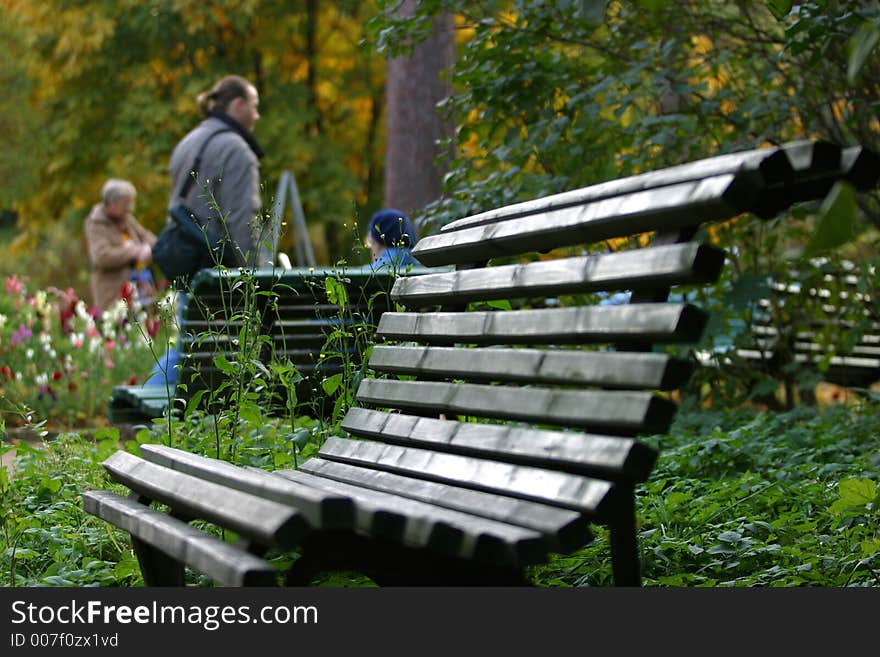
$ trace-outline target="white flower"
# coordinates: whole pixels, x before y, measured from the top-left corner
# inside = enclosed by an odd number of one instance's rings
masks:
[[[38,386],[43,386],[48,385],[48,375],[44,373],[36,374],[35,381]]]
[[[31,359],[33,358],[34,352],[32,348],[28,348],[26,351],[26,358],[30,360]]]
[[[92,315],[88,311],[84,301],[78,300],[75,306],[75,312],[78,317],[83,320],[87,322],[88,325],[90,325],[94,322]]]
[[[0,329],[2,329],[7,321],[7,317],[5,315],[1,314],[0,315]]]

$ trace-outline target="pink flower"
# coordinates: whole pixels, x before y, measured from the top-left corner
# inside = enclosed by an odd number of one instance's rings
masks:
[[[100,333],[96,327],[92,325],[87,328],[86,333],[87,336],[92,338],[96,337],[100,337]]]
[[[11,277],[7,277],[5,281],[5,287],[7,294],[13,295],[14,294],[19,294],[23,291],[24,287],[22,283],[19,279],[17,274],[13,274]]]
[[[112,351],[116,347],[116,343],[113,339],[108,339],[105,343],[105,347],[108,351]]]
[[[32,331],[22,323],[13,333],[11,337],[11,342],[14,346],[32,337]]]
[[[114,363],[111,357],[109,356],[105,359],[104,364],[105,368],[110,369],[114,368]]]

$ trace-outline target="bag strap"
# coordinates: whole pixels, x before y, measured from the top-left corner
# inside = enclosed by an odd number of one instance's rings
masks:
[[[192,166],[182,185],[178,195],[179,198],[184,199],[188,193],[198,173],[201,162],[201,158],[208,143],[217,135],[226,132],[234,132],[228,128],[223,128],[211,133],[202,144],[195,158]]]

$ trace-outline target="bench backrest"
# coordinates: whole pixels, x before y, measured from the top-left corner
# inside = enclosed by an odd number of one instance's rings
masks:
[[[677,407],[669,393],[689,380],[692,364],[656,349],[663,344],[697,342],[707,322],[707,313],[692,305],[666,301],[671,286],[715,282],[724,262],[724,253],[712,245],[691,241],[700,226],[750,212],[769,218],[792,203],[822,196],[841,177],[862,189],[875,185],[880,168],[874,155],[860,148],[842,149],[826,143],[802,143],[723,156],[494,210],[454,222],[420,241],[414,253],[427,266],[454,265],[458,270],[397,280],[390,296],[407,310],[384,312],[377,331],[380,341],[368,362],[375,375],[362,381],[357,391],[358,407],[350,409],[341,426],[350,434],[369,441],[328,440],[319,452],[321,459],[499,493],[574,510],[600,522],[612,515],[608,487],[619,488],[621,505],[636,483],[647,479],[657,452],[637,440],[638,435],[667,432]],[[631,301],[625,305],[596,305],[592,293],[632,290]],[[606,253],[609,239],[617,249]]]
[[[790,279],[773,281],[770,286],[770,294],[759,300],[746,336],[744,347],[737,350],[737,355],[758,370],[777,377],[793,377],[797,374],[791,367],[816,370],[824,380],[846,386],[863,387],[880,380],[880,322],[873,302],[861,289],[858,270],[851,262],[848,269],[838,269],[817,261],[812,272],[791,272]]]
[[[251,272],[204,270],[193,279],[190,300],[183,314],[180,343],[183,356],[179,381],[186,386],[178,390],[181,396],[188,397],[203,389],[216,390],[230,378],[227,362],[239,364],[244,359],[252,359],[268,369],[269,363],[292,364],[304,378],[297,386],[299,401],[307,408],[310,402],[319,401],[325,395],[320,385],[322,379],[352,367],[356,368],[382,312],[390,308],[389,292],[397,275],[431,272],[420,267],[403,273],[387,270],[298,268],[294,269],[262,269]]]

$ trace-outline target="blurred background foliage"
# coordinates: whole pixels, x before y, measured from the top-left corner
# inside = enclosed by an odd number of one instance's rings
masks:
[[[261,93],[261,120],[255,133],[268,153],[262,164],[265,207],[269,209],[280,172],[290,168],[296,176],[318,262],[364,262],[367,254],[353,251],[368,216],[381,205],[384,175],[386,62],[429,38],[441,14],[453,15],[458,57],[447,74],[452,92],[439,109],[456,126],[453,139],[441,149],[448,155],[441,197],[414,214],[423,235],[452,220],[497,206],[717,154],[813,137],[880,150],[880,59],[880,7],[875,0],[830,0],[796,3],[779,0],[471,0],[271,1],[107,0],[0,0],[0,79],[6,92],[0,101],[0,127],[5,143],[0,155],[0,236],[8,247],[0,273],[34,273],[36,287],[67,281],[82,286],[88,278],[81,224],[107,176],[129,177],[139,189],[137,216],[155,231],[163,224],[168,191],[167,161],[175,142],[198,121],[194,98],[221,76],[234,71],[253,79]],[[863,194],[846,207],[807,205],[767,222],[745,215],[713,230],[709,238],[729,250],[736,263],[716,294],[717,309],[731,315],[767,289],[766,278],[803,270],[806,256],[852,261],[868,289],[874,289],[880,208],[876,194]],[[833,240],[817,239],[823,221],[838,227]],[[280,247],[290,252],[292,235],[286,235]]]
[[[82,222],[108,176],[132,179],[139,192],[136,216],[155,232],[164,224],[168,190],[167,162],[174,145],[199,119],[194,97],[224,75],[235,72],[253,80],[261,95],[261,121],[255,133],[267,154],[262,164],[264,206],[269,209],[281,171],[289,168],[296,177],[306,214],[321,243],[320,228],[327,222],[349,223],[381,205],[383,60],[363,45],[366,21],[376,12],[372,2],[260,2],[253,0],[194,2],[183,0],[49,0],[45,2],[2,0],[0,7],[0,79],[5,90],[0,115],[4,146],[0,155],[0,207],[16,211],[18,218],[12,253],[37,249],[48,224],[63,224],[62,231],[80,238]],[[72,240],[71,249],[82,246],[81,240]]]

